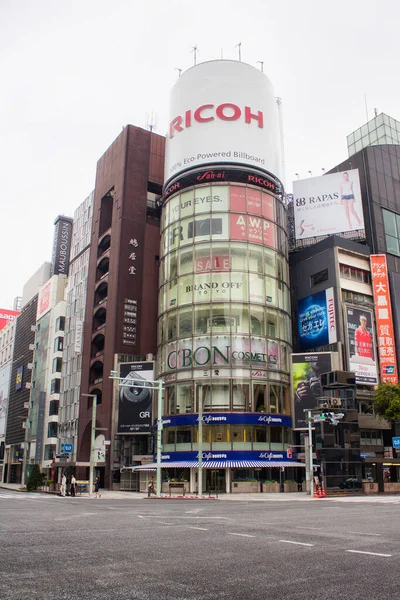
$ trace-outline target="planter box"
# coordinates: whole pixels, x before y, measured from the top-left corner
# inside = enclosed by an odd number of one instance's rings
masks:
[[[232,493],[259,493],[260,491],[260,483],[256,481],[257,482],[232,482]]]
[[[181,495],[184,489],[180,488],[176,488],[174,491],[173,487],[170,491],[169,482],[162,482],[161,492],[164,494],[169,495],[171,491],[172,496],[173,495]],[[184,488],[185,494],[188,494],[190,490],[190,483],[185,481],[186,482],[171,482],[171,484],[176,483],[180,485],[184,485]]]
[[[290,493],[297,492],[298,492],[298,487],[297,483],[284,483],[284,492]]]
[[[390,483],[384,483],[384,492],[387,493],[400,493],[400,483],[396,482],[392,482]]]
[[[280,491],[280,485],[279,483],[269,484],[263,483],[262,486],[262,492],[265,493],[279,493]]]
[[[363,492],[366,494],[377,494],[378,492],[378,483],[369,482],[363,481],[363,485],[362,483],[363,488]]]

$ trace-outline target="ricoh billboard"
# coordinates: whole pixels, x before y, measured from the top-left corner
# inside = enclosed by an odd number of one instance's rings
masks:
[[[306,351],[337,342],[337,331],[334,292],[333,288],[328,289],[302,299],[298,303],[298,331],[301,351]]]
[[[359,174],[357,169],[301,180],[293,181],[294,203],[295,233],[296,240],[301,240],[309,238],[354,231],[364,230],[364,223]]]
[[[234,163],[256,168],[280,176],[280,151],[278,111],[272,86],[267,77],[257,69],[245,63],[227,60],[217,60],[200,64],[183,73],[171,91],[170,102],[170,114],[166,145],[165,179],[166,183],[185,170],[209,164],[230,164]]]

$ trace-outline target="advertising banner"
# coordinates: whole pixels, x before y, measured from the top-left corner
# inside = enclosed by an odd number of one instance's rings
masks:
[[[257,425],[276,426],[278,425],[291,427],[292,421],[291,417],[282,415],[262,413],[205,413],[202,420],[207,425],[211,425],[215,424],[220,425],[230,424],[239,425]],[[163,419],[163,427],[197,425],[198,421],[198,414],[181,414],[183,415],[168,416]]]
[[[345,308],[345,324],[347,331],[349,366],[350,371],[355,372],[356,383],[360,383],[374,385],[378,383],[376,355],[376,350],[374,338],[373,321],[373,313],[369,310],[347,305]]]
[[[303,429],[307,428],[307,422],[304,410],[312,410],[318,408],[318,400],[322,395],[322,390],[320,378],[321,374],[334,370],[337,366],[337,353],[324,353],[302,354],[291,354],[291,361],[292,388],[293,406],[293,429]]]
[[[371,255],[370,259],[371,263],[372,280],[375,305],[375,311],[377,327],[380,368],[381,381],[385,383],[398,384],[398,376],[394,329],[388,275],[386,255]]]
[[[134,363],[119,363],[119,377],[123,378],[122,384],[119,388],[118,399],[118,433],[151,433],[151,417],[153,388],[150,382],[154,380],[154,362],[136,362]]]
[[[239,164],[257,168],[279,176],[280,168],[279,120],[277,106],[272,86],[267,77],[259,70],[242,62],[226,60],[216,60],[199,64],[183,73],[171,91],[170,100],[170,123],[166,138],[165,178],[167,182],[179,173],[191,168],[212,164]]]
[[[53,279],[50,280],[42,286],[39,293],[37,313],[36,320],[38,320],[46,314],[50,310],[51,306],[51,296]]]
[[[300,240],[315,237],[352,231],[364,230],[364,224],[361,191],[358,168],[344,172],[342,172],[301,180],[293,181],[294,201],[295,233],[296,240]]]
[[[22,389],[23,384],[23,380],[24,366],[22,365],[17,368],[17,370],[15,384],[15,390],[17,391]]]
[[[21,312],[5,309],[0,309],[0,330],[7,326],[10,322],[15,320]]]
[[[337,342],[337,331],[334,292],[333,287],[302,299],[298,303],[298,330],[301,350],[306,351]]]
[[[51,262],[53,275],[68,275],[70,252],[71,246],[73,221],[69,218],[59,216],[55,222],[55,228],[53,241],[52,258]]]

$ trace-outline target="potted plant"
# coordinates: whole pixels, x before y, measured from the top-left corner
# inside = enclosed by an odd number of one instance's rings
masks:
[[[260,483],[257,479],[251,478],[235,478],[232,483],[232,493],[256,493],[260,492]]]
[[[268,408],[264,405],[260,405],[257,409],[257,412],[260,412],[265,413],[267,409]]]
[[[296,481],[292,480],[285,480],[284,483],[284,492],[292,493],[298,491],[298,485]]]
[[[279,493],[280,489],[279,490],[280,487],[278,482],[274,480],[265,480],[262,484],[262,492],[265,493]]]

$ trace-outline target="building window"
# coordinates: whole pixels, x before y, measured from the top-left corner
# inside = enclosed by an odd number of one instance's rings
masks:
[[[345,301],[355,302],[360,303],[369,304],[373,306],[374,302],[372,296],[364,294],[361,293],[343,289],[342,292],[342,300]]]
[[[370,284],[371,282],[371,276],[370,271],[349,266],[348,265],[340,264],[340,276],[344,278],[350,279],[361,283]]]
[[[56,422],[52,422],[48,423],[48,433],[47,437],[49,438],[53,437],[57,437],[57,433],[58,425]]]
[[[60,379],[54,379],[51,381],[51,385],[50,392],[51,394],[60,393]]]
[[[387,253],[393,254],[400,257],[400,214],[395,213],[382,208],[384,226],[386,243],[386,249]]]
[[[360,430],[360,444],[364,445],[383,446],[383,436],[381,430]]]
[[[59,407],[59,401],[57,400],[51,400],[49,404],[49,416],[56,416],[58,415]]]
[[[325,269],[311,275],[310,277],[310,281],[311,287],[313,287],[328,280],[328,269]]]
[[[62,368],[62,358],[58,357],[58,358],[53,359],[53,363],[52,372],[61,372]]]
[[[63,351],[63,337],[57,337],[54,342],[54,352]]]
[[[64,331],[65,329],[65,318],[64,316],[60,316],[56,321],[56,331]]]

